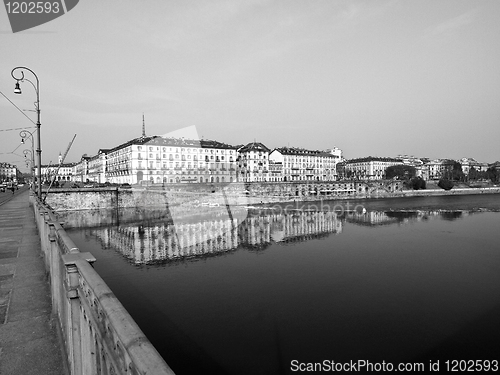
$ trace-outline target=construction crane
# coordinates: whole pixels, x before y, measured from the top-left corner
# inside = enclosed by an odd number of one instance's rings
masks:
[[[43,199],[44,204],[46,199],[46,198],[52,185],[55,180],[58,173],[72,145],[76,137],[76,134],[75,134],[68,146],[56,169],[53,177],[47,190]]]

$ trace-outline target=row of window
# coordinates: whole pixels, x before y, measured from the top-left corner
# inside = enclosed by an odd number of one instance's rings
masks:
[[[168,151],[173,152],[175,151],[177,153],[181,152],[194,153],[203,153],[203,151],[206,153],[212,153],[210,154],[219,153],[224,153],[224,151],[227,153],[232,154],[236,151],[234,150],[221,150],[217,149],[197,148],[169,148],[169,150]],[[153,146],[148,146],[148,150],[144,147],[144,151],[149,150],[148,151],[152,152],[155,151],[160,151],[160,147],[156,145],[156,150],[155,150]],[[168,147],[162,147],[161,151],[166,152],[167,152],[167,148]],[[138,146],[138,151],[143,151],[143,147],[143,146]]]
[[[191,160],[191,155],[183,155],[179,156],[178,154],[174,155],[170,154],[168,156],[168,160]],[[205,155],[204,159],[207,161],[210,160],[214,160],[218,162],[220,161],[224,161],[225,159],[224,155],[218,156],[220,155],[214,156],[215,155],[208,156],[210,155]],[[160,158],[160,154],[156,154],[156,156],[150,153],[149,155],[149,159],[153,159],[156,158],[156,160],[167,159],[167,155],[166,154],[162,154],[162,158]],[[201,155],[199,159],[197,155],[193,155],[192,161],[193,160],[203,160],[203,155],[202,157]],[[141,160],[143,159],[141,153],[138,153],[138,159]],[[229,158],[229,162],[233,162],[233,158],[231,155]]]

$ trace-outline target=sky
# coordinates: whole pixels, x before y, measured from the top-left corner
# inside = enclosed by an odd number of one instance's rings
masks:
[[[318,149],[341,148],[346,159],[370,156],[394,157],[401,154],[432,158],[471,158],[490,163],[499,160],[500,108],[500,0],[371,0],[367,1],[315,0],[150,0],[146,2],[126,0],[82,0],[68,13],[50,22],[22,32],[12,33],[5,8],[0,8],[0,91],[24,112],[0,95],[0,160],[16,164],[21,170],[25,169],[19,131],[25,128],[33,132],[35,90],[26,82],[22,82],[23,95],[13,94],[15,80],[10,76],[13,67],[24,66],[34,70],[40,81],[42,164],[56,163],[59,152],[64,154],[73,136],[78,135],[66,157],[67,162],[79,161],[83,154],[95,155],[100,148],[111,148],[141,135],[144,112],[147,135],[160,135],[194,125],[200,137],[236,145],[257,141],[271,148],[286,146]]]

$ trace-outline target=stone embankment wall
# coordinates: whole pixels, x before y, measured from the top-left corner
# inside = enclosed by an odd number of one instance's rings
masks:
[[[447,191],[440,189],[416,190],[404,190],[401,181],[383,181],[296,182],[280,183],[242,183],[220,184],[178,184],[150,189],[92,188],[51,190],[46,199],[46,203],[56,211],[113,209],[118,208],[151,207],[162,209],[182,206],[195,208],[202,206],[229,206],[276,203],[295,201],[311,201],[349,199],[381,198],[421,196],[455,195],[500,193],[500,187],[482,188],[457,188]]]

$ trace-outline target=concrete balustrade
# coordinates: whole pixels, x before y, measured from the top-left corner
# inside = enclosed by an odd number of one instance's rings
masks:
[[[91,265],[96,260],[89,252],[81,252],[67,235],[55,216],[36,196],[30,196],[31,202],[34,208],[46,270],[49,276],[52,298],[52,309],[61,329],[68,364],[72,375],[149,374],[161,375],[174,373],[152,345],[113,293]]]

